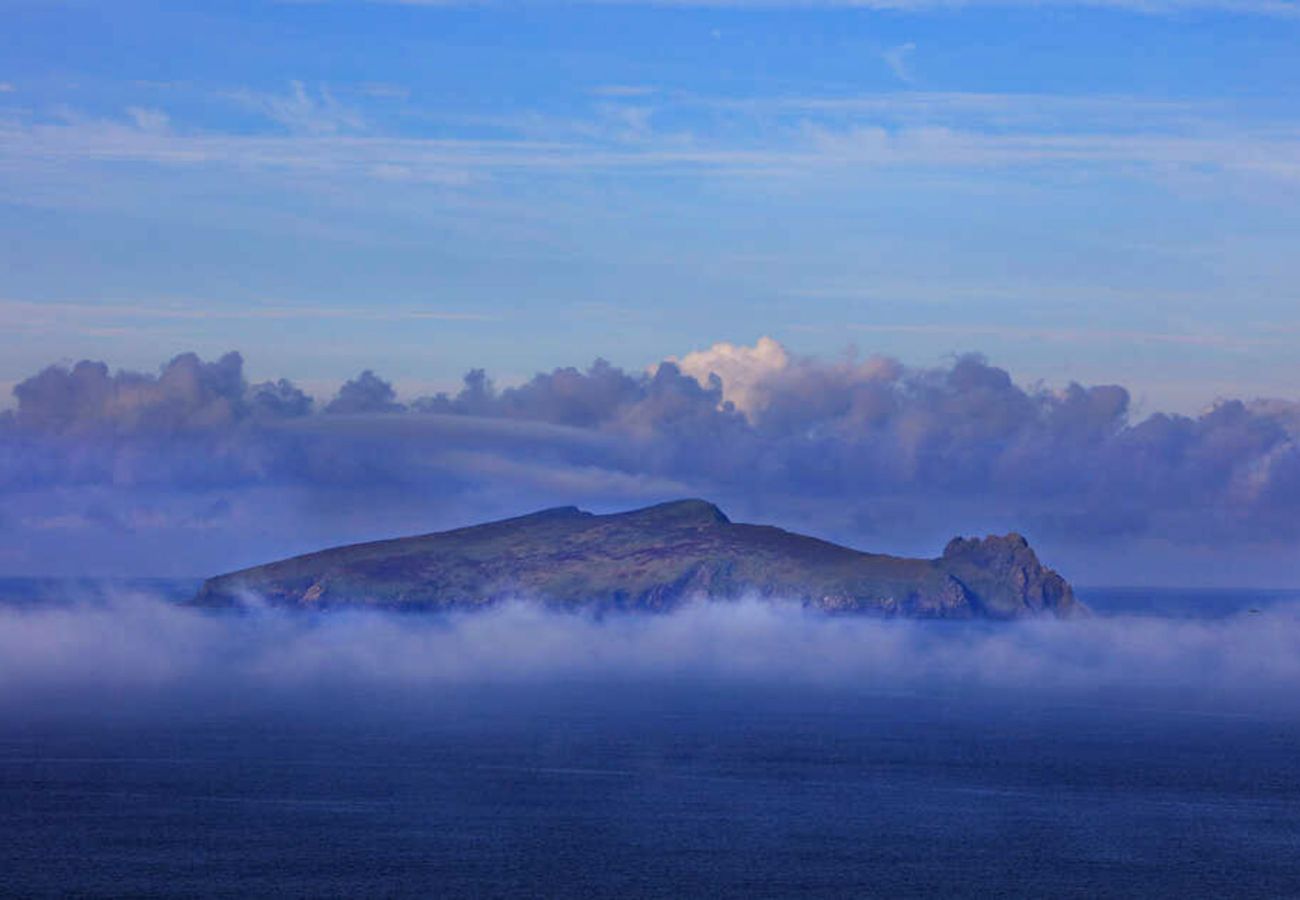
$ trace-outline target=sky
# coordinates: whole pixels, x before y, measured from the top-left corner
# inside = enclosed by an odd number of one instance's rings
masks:
[[[1300,354],[1300,4],[1286,0],[987,2],[251,2],[0,0],[0,391],[3,569],[19,573],[202,574],[333,541],[447,526],[554,502],[609,509],[689,494],[707,494],[734,513],[896,552],[936,552],[954,531],[1024,529],[1080,581],[1300,583]]]
[[[1292,350],[1300,333],[1296,247],[1300,237],[1300,6],[1290,2],[920,3],[751,2],[671,3],[80,2],[3,0],[0,45],[0,381],[10,385],[52,361],[92,358],[144,370],[185,349],[211,356],[238,349],[256,374],[294,377],[322,390],[373,366],[410,394],[453,386],[468,368],[490,364],[506,380],[596,357],[635,367],[725,341],[750,344],[767,335],[804,354],[884,353],[921,365],[980,350],[1024,380],[1124,382],[1149,410],[1195,411],[1218,396],[1293,396],[1300,371]]]

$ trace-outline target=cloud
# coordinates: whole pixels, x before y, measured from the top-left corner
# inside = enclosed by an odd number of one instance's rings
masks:
[[[723,397],[748,416],[755,416],[767,401],[767,392],[762,389],[764,379],[787,370],[791,365],[791,359],[783,347],[771,338],[763,337],[752,348],[725,342],[719,343],[706,350],[695,351],[675,361],[682,372],[694,378],[703,385],[708,385],[710,376],[717,375],[723,387]]]
[[[248,419],[302,415],[310,409],[310,400],[286,380],[249,386],[242,377],[243,357],[232,351],[215,362],[202,362],[194,353],[181,354],[163,366],[157,376],[124,371],[111,373],[104,363],[82,361],[69,368],[52,366],[13,387],[18,406],[13,419],[20,433],[71,435],[106,433],[122,437],[141,435],[150,437],[183,433],[226,431]]]
[[[138,129],[145,132],[164,133],[168,130],[170,122],[169,116],[161,110],[132,106],[127,109],[128,114]]]
[[[269,304],[236,308],[222,308],[217,304],[188,301],[183,303],[149,304],[105,302],[94,303],[0,299],[0,325],[16,333],[58,335],[76,334],[91,335],[118,334],[128,330],[137,334],[143,329],[157,329],[171,323],[260,321],[267,322],[320,321],[371,322],[433,322],[466,323],[498,321],[500,317],[494,314],[433,309],[425,307],[387,307],[382,309],[341,306],[275,305]]]
[[[928,92],[837,97],[715,98],[678,94],[656,98],[655,107],[613,102],[596,103],[587,116],[558,121],[527,111],[490,120],[505,135],[495,139],[451,121],[435,135],[370,128],[323,89],[315,95],[297,82],[287,96],[242,92],[232,96],[280,127],[240,132],[168,127],[155,111],[133,110],[126,122],[67,114],[55,119],[25,116],[0,117],[0,163],[12,171],[39,171],[47,179],[74,167],[119,162],[276,174],[288,171],[328,180],[334,190],[340,178],[418,181],[450,188],[485,186],[520,175],[567,179],[580,172],[739,178],[858,178],[873,170],[1060,169],[1076,176],[1080,168],[1165,179],[1175,173],[1203,177],[1228,175],[1293,184],[1300,182],[1300,162],[1292,122],[1255,119],[1216,103],[1163,102],[1137,98]],[[685,116],[693,121],[689,133],[655,127],[660,120],[679,123]],[[755,127],[737,130],[735,111],[744,110]]]
[[[1234,336],[1210,331],[1196,332],[1149,331],[1122,328],[1030,327],[1007,325],[984,325],[845,323],[840,330],[864,333],[895,333],[958,336],[970,338],[987,338],[1006,337],[1067,343],[1087,343],[1113,345],[1117,343],[1148,344],[1164,344],[1244,350],[1266,347],[1291,346],[1291,339],[1274,334],[1267,336]]]
[[[355,414],[401,412],[406,407],[396,402],[396,392],[389,383],[378,377],[370,370],[365,370],[356,377],[342,385],[337,395],[325,408],[324,412],[328,414]]]
[[[1200,10],[1249,15],[1292,17],[1300,15],[1300,10],[1294,0],[585,0],[586,5],[732,9],[811,9],[880,10],[924,13],[971,7],[1044,7],[1117,9],[1145,15],[1171,15]],[[481,5],[489,0],[364,0],[368,2],[396,5],[439,7]],[[554,0],[534,0],[532,5],[545,6]]]
[[[48,433],[73,433],[106,430],[114,433],[169,432],[217,428],[232,424],[237,418],[236,407],[242,390],[242,358],[233,352],[212,363],[204,363],[194,354],[182,354],[166,364],[156,378],[128,372],[110,374],[106,364],[83,361],[69,369],[50,367],[13,388],[18,402],[17,423],[24,430]]]
[[[311,412],[313,403],[309,396],[287,379],[281,379],[251,386],[245,390],[245,398],[253,418],[286,419],[304,416]]]
[[[887,49],[882,54],[882,58],[891,71],[899,80],[909,84],[915,80],[910,65],[910,59],[916,48],[915,42],[907,42]]]
[[[360,114],[339,102],[326,85],[320,85],[314,93],[302,81],[290,81],[288,92],[283,94],[243,91],[234,93],[229,96],[292,132],[313,135],[328,135],[359,131],[364,128],[364,121]]]
[[[155,374],[115,372],[95,361],[47,368],[15,386],[16,408],[0,419],[0,492],[20,519],[113,526],[130,520],[145,494],[180,521],[187,495],[195,508],[218,501],[238,502],[254,520],[260,507],[283,535],[296,535],[295,509],[329,540],[456,524],[563,502],[615,508],[682,495],[708,495],[739,515],[801,526],[867,547],[883,539],[896,548],[924,551],[957,532],[1018,529],[1054,546],[1116,548],[1118,542],[1153,541],[1194,554],[1249,547],[1293,560],[1300,527],[1300,404],[1290,401],[1218,400],[1198,415],[1133,415],[1128,392],[1119,385],[1024,386],[980,356],[966,355],[937,368],[913,368],[884,357],[831,361],[797,356],[768,338],[748,347],[722,343],[636,372],[599,360],[584,369],[565,366],[502,389],[480,368],[467,374],[460,391],[399,402],[393,386],[370,369],[345,383],[323,408],[288,380],[248,384],[238,353],[208,363],[191,354],[178,355]]]
[[[611,85],[599,85],[589,89],[589,93],[596,96],[612,98],[641,98],[653,95],[659,90],[655,87],[646,85],[609,84]]]
[[[885,692],[985,700],[1014,696],[1022,702],[1077,703],[1295,717],[1300,711],[1293,687],[1300,675],[1300,608],[1285,603],[1217,620],[1160,619],[1140,616],[947,628],[931,623],[817,615],[779,603],[748,601],[691,605],[669,615],[592,618],[510,603],[485,612],[425,617],[359,612],[318,617],[261,611],[243,615],[212,615],[186,610],[137,592],[118,592],[105,599],[80,597],[66,588],[35,607],[0,605],[0,708],[8,715],[37,711],[75,715],[125,703],[138,712],[164,700],[181,709],[251,708],[285,702],[300,714],[321,699],[356,691],[391,702],[407,696],[424,710],[441,689],[478,685],[513,686],[653,684],[832,688],[865,696]]]
[[[211,529],[224,524],[231,514],[230,504],[224,501],[217,501],[197,510],[173,510],[147,503],[116,510],[100,505],[92,505],[83,511],[23,517],[20,521],[22,528],[43,531],[65,531],[76,532],[108,528],[116,531],[143,532],[173,531],[180,529],[189,531]]]
[[[410,97],[410,88],[402,85],[380,82],[364,82],[356,88],[364,95],[381,99],[405,101]]]

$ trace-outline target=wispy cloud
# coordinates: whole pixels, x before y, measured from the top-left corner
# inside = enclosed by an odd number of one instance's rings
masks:
[[[1087,328],[1065,327],[1038,328],[1008,325],[890,324],[882,323],[849,323],[836,326],[840,329],[865,333],[888,334],[921,334],[955,336],[967,338],[1010,338],[1024,340],[1095,344],[1161,344],[1246,351],[1263,347],[1285,347],[1294,344],[1293,339],[1280,336],[1236,336],[1206,332],[1192,333],[1115,328]]]
[[[127,114],[139,130],[150,133],[164,133],[169,129],[170,119],[166,112],[156,109],[133,106],[127,108]]]
[[[589,91],[593,96],[622,98],[651,96],[658,91],[654,86],[637,85],[611,84],[593,87]]]
[[[409,98],[411,92],[409,88],[402,85],[379,82],[366,82],[359,85],[356,89],[361,93],[370,97],[392,100],[405,100]]]
[[[577,0],[582,4],[592,6],[622,6],[729,9],[846,9],[929,12],[970,7],[1063,7],[1115,9],[1148,15],[1174,15],[1190,11],[1204,10],[1235,14],[1291,17],[1300,15],[1300,6],[1292,0]],[[364,2],[398,5],[438,7],[488,5],[491,0],[364,0]],[[528,6],[557,5],[557,0],[524,0]]]
[[[327,86],[321,85],[314,92],[300,81],[291,81],[288,92],[280,94],[242,90],[227,96],[262,114],[274,122],[293,132],[314,135],[326,135],[361,131],[364,127],[364,120],[358,112],[338,101]]]
[[[566,177],[587,172],[631,170],[712,172],[734,176],[800,176],[836,168],[859,171],[875,168],[950,169],[1039,166],[1084,166],[1132,170],[1145,165],[1162,176],[1171,170],[1232,172],[1289,182],[1300,181],[1300,127],[1290,122],[1248,122],[1222,117],[1215,107],[1109,98],[1078,99],[1012,95],[911,93],[844,98],[791,98],[744,101],[686,100],[697,108],[744,109],[769,121],[754,133],[734,133],[700,120],[689,133],[656,130],[657,109],[625,104],[600,104],[591,118],[548,129],[561,137],[446,138],[394,133],[345,134],[359,119],[309,101],[288,100],[274,113],[294,134],[200,132],[173,127],[157,112],[133,108],[129,122],[67,115],[56,121],[11,116],[0,120],[0,170],[88,163],[136,162],[172,166],[228,166],[248,170],[292,170],[308,174],[415,180],[454,186],[522,172]],[[521,116],[512,123],[521,130],[537,129],[538,119]]]
[[[889,48],[882,53],[882,58],[891,71],[899,80],[910,84],[915,80],[911,69],[910,60],[916,48],[915,42],[908,42]]]
[[[54,331],[65,333],[70,329],[84,333],[104,333],[107,323],[155,323],[169,321],[275,321],[320,320],[370,322],[483,322],[498,321],[501,317],[495,314],[430,308],[358,307],[287,305],[256,305],[222,306],[194,303],[177,304],[87,303],[0,299],[0,326],[22,332]]]

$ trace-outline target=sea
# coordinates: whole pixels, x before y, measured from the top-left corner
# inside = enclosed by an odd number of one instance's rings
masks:
[[[27,897],[1300,897],[1300,591],[1083,589],[1093,619],[1044,625],[822,621],[754,606],[673,614],[652,622],[595,622],[520,610],[441,622],[363,615],[305,624],[268,612],[230,618],[176,608],[195,586],[187,582],[6,581],[0,592],[0,894]]]

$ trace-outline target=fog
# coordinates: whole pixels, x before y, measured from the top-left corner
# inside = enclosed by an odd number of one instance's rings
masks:
[[[225,712],[266,708],[347,710],[365,704],[435,711],[456,689],[487,686],[505,691],[551,686],[616,696],[656,685],[688,690],[718,687],[827,689],[857,697],[913,695],[920,699],[1140,708],[1231,715],[1300,716],[1300,604],[1284,603],[1215,620],[1125,616],[1013,623],[931,622],[824,616],[787,605],[756,601],[691,605],[666,615],[604,617],[554,612],[521,603],[447,616],[358,612],[307,614],[258,609],[239,614],[198,612],[140,592],[119,592],[106,599],[75,598],[66,604],[0,608],[0,712],[55,715]]]

